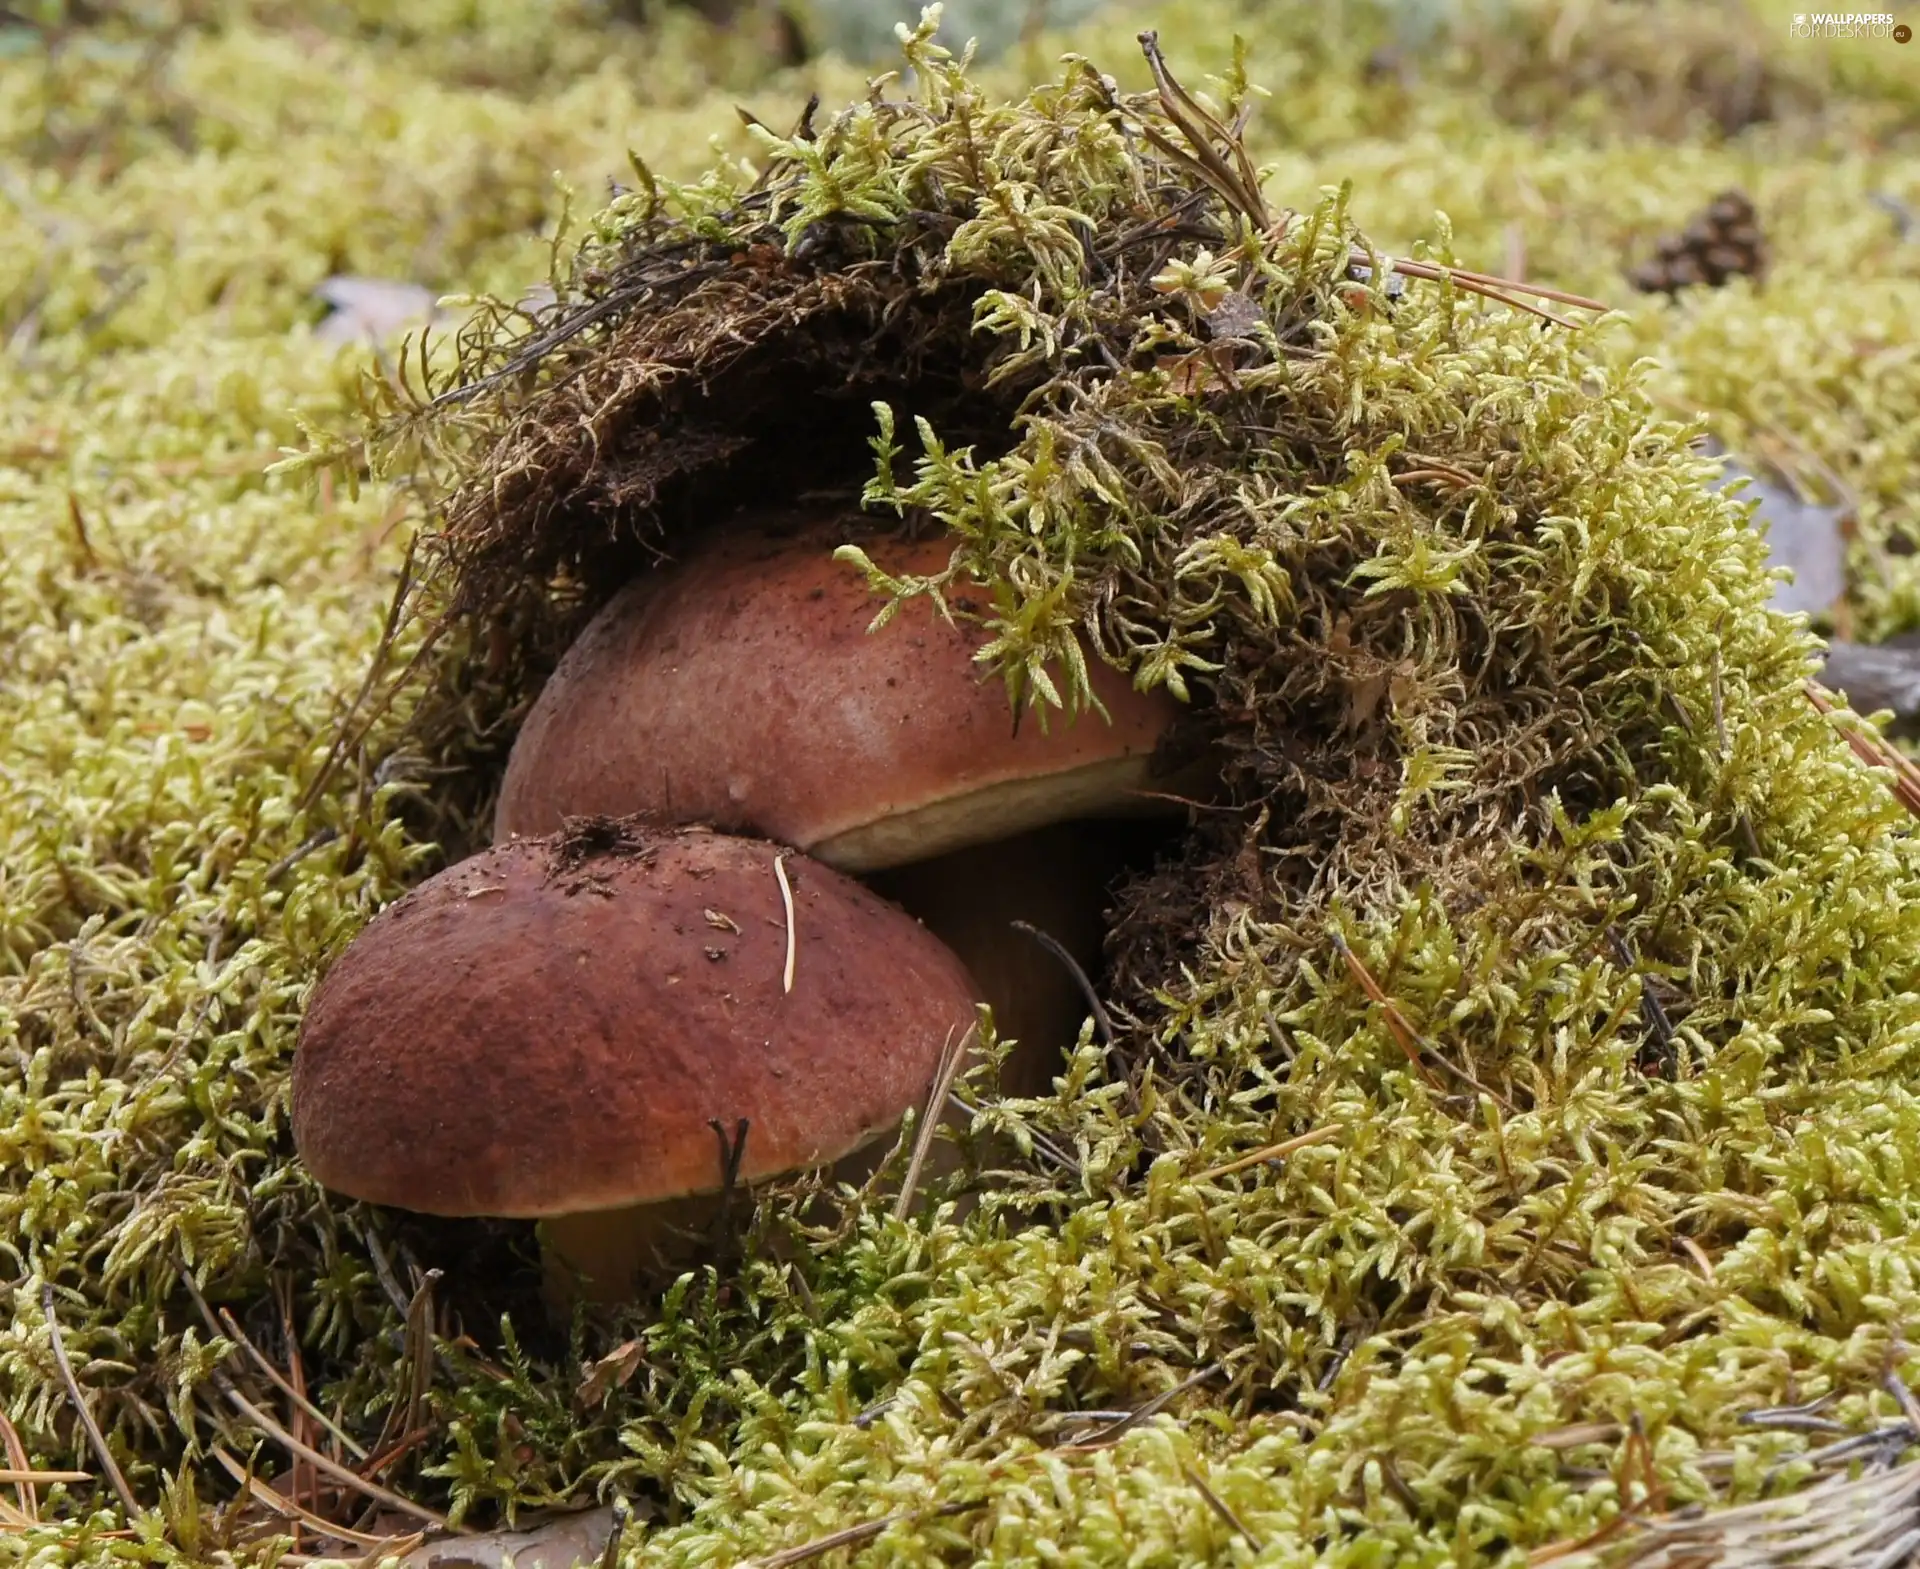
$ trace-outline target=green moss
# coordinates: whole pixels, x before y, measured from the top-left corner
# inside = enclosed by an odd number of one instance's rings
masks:
[[[815,146],[747,135],[684,17],[608,46],[605,66],[584,12],[539,38],[435,12],[404,38],[262,8],[196,17],[145,76],[112,29],[82,30],[34,70],[0,73],[0,136],[40,170],[5,185],[0,320],[16,372],[0,401],[0,1278],[0,1405],[36,1463],[97,1470],[55,1369],[38,1283],[52,1280],[64,1344],[148,1516],[129,1538],[97,1486],[43,1488],[40,1526],[0,1521],[0,1553],[46,1564],[271,1556],[212,1447],[279,1473],[287,1456],[222,1398],[214,1367],[286,1421],[286,1406],[198,1309],[186,1279],[284,1367],[280,1290],[316,1397],[368,1445],[405,1400],[421,1348],[401,1335],[414,1266],[443,1269],[428,1439],[387,1481],[469,1521],[613,1489],[644,1503],[637,1562],[716,1564],[891,1517],[869,1561],[1441,1563],[1583,1535],[1641,1496],[1634,1425],[1674,1501],[1800,1485],[1808,1436],[1742,1424],[1753,1408],[1835,1393],[1824,1415],[1852,1430],[1893,1411],[1880,1380],[1915,1309],[1919,864],[1904,814],[1799,696],[1806,638],[1768,610],[1760,550],[1667,416],[1696,410],[1743,451],[1780,432],[1860,495],[1855,614],[1878,631],[1920,622],[1899,539],[1912,537],[1915,265],[1867,194],[1912,189],[1909,79],[1868,54],[1795,53],[1781,18],[1745,24],[1782,87],[1777,118],[1731,134],[1704,109],[1678,148],[1632,142],[1600,111],[1631,59],[1570,107],[1554,99],[1553,6],[1491,41],[1464,26],[1408,86],[1365,75],[1392,22],[1356,7],[1349,32],[1247,18],[1267,195],[1314,218],[1268,245],[1225,227],[1105,289],[1080,275],[1080,213],[1101,237],[1145,199],[1086,73],[1019,101],[1025,58],[968,87],[920,44],[921,115],[876,108]],[[290,1160],[285,1070],[306,988],[373,912],[470,837],[518,703],[608,557],[462,504],[501,472],[592,498],[601,471],[550,463],[558,369],[612,377],[656,361],[589,331],[534,381],[388,432],[396,493],[357,468],[367,356],[317,348],[311,286],[340,269],[513,297],[545,268],[561,170],[587,191],[637,147],[664,180],[708,166],[712,133],[755,168],[676,193],[666,215],[728,242],[863,212],[816,270],[895,252],[904,213],[952,211],[962,226],[916,232],[926,277],[967,288],[951,352],[1003,378],[982,402],[853,387],[819,461],[937,515],[997,584],[1001,660],[1022,694],[1074,691],[1063,635],[1075,629],[1214,716],[1236,804],[1133,892],[1118,926],[1120,1053],[1084,1043],[1054,1100],[986,1109],[1029,1154],[984,1177],[981,1210],[889,1219],[890,1174],[830,1232],[803,1221],[805,1186],[767,1195],[759,1226],[812,1242],[555,1338],[529,1312],[528,1236],[337,1206]],[[1745,182],[1777,256],[1766,287],[1651,303],[1576,335],[1417,281],[1397,303],[1350,295],[1339,277],[1348,231],[1497,269],[1512,227],[1544,282],[1624,301],[1621,268],[1707,194]],[[1201,246],[1252,265],[1269,324],[1298,334],[1195,393],[1163,368],[1084,377],[1055,348],[1098,325],[1125,366],[1195,347],[1174,274]],[[410,528],[425,518],[427,602],[470,608],[383,714],[360,702]],[[596,227],[553,318],[602,294],[668,233],[629,200]],[[1227,12],[1188,0],[1155,16],[1183,78],[1229,68]],[[784,129],[811,84],[843,103],[859,84],[831,61],[755,90],[753,111]],[[1128,1409],[1181,1391],[1109,1447],[1062,1447],[1073,1409]],[[630,1337],[645,1348],[631,1379],[582,1404],[583,1366]],[[306,433],[343,463],[323,484],[261,470]],[[1118,21],[1073,39],[1129,85],[1145,80]],[[1660,7],[1580,7],[1584,27],[1638,20],[1661,62]],[[531,559],[539,571],[506,600],[474,566]],[[875,476],[873,396],[890,404],[897,463]],[[965,137],[1000,159],[1000,189],[971,192]],[[373,693],[424,643],[423,619],[403,623]],[[489,674],[490,614],[506,603],[509,661]],[[1646,1012],[1649,992],[1674,1028],[1671,1078]],[[778,210],[735,206],[764,169]],[[1305,1136],[1280,1163],[1218,1168]],[[934,288],[908,314],[948,333]],[[1342,941],[1398,1010],[1371,1002]],[[1395,1022],[1429,1042],[1417,1069]]]

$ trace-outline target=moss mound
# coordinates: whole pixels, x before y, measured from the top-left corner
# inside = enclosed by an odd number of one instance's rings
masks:
[[[0,1212],[13,1317],[0,1333],[0,1392],[21,1460],[99,1472],[56,1343],[146,1514],[127,1527],[105,1486],[56,1484],[6,1503],[0,1550],[46,1562],[276,1557],[291,1527],[232,1481],[248,1465],[371,1539],[415,1525],[289,1464],[288,1436],[326,1454],[334,1442],[262,1370],[299,1378],[398,1495],[468,1525],[616,1491],[633,1501],[630,1561],[686,1565],[845,1551],[905,1562],[1450,1562],[1520,1553],[1668,1503],[1791,1491],[1817,1472],[1807,1432],[1745,1418],[1812,1398],[1844,1434],[1888,1415],[1914,1301],[1917,858],[1907,817],[1802,696],[1806,634],[1769,610],[1762,547],[1662,406],[1704,407],[1734,436],[1789,419],[1860,495],[1865,550],[1905,526],[1914,280],[1900,252],[1860,242],[1891,166],[1872,148],[1827,173],[1828,138],[1869,120],[1896,150],[1897,97],[1855,111],[1831,83],[1751,132],[1798,156],[1752,188],[1780,233],[1771,280],[1573,330],[1430,273],[1491,251],[1521,180],[1561,218],[1535,242],[1556,283],[1615,296],[1627,236],[1682,216],[1753,151],[1700,140],[1676,155],[1575,140],[1534,156],[1456,86],[1370,98],[1361,36],[1272,121],[1277,173],[1251,179],[1232,132],[1253,94],[1231,61],[1207,104],[1165,81],[1130,94],[1081,59],[1026,96],[974,81],[922,31],[907,46],[914,83],[740,142],[754,159],[683,185],[641,168],[563,270],[551,305],[485,306],[451,349],[387,361],[372,379],[374,459],[432,514],[404,555],[387,495],[260,474],[301,409],[317,466],[364,478],[347,363],[313,360],[298,295],[349,246],[357,268],[400,267],[422,236],[295,229],[218,297],[165,262],[158,216],[185,167],[168,102],[134,104],[56,190],[74,266],[42,290],[35,385],[7,410],[5,772],[0,774]],[[1014,703],[1079,707],[1078,650],[1177,692],[1226,762],[1226,796],[1124,890],[1109,937],[1113,1043],[1086,1036],[1052,1099],[1003,1103],[981,1083],[973,1164],[892,1217],[903,1156],[826,1221],[807,1183],[764,1193],[743,1259],[683,1279],[660,1301],[546,1330],[526,1228],[427,1222],[331,1200],[290,1157],[283,1097],[302,997],[331,955],[424,869],[473,845],[517,717],[570,632],[626,576],[721,516],[753,484],[854,494],[952,536],[956,564],[993,582],[994,657]],[[423,147],[443,113],[474,114],[474,142],[591,158],[571,112],[396,84],[341,46]],[[314,113],[286,39],[240,23],[178,43],[196,82],[267,71],[278,133]],[[500,205],[445,233],[444,277],[512,289],[526,208]],[[416,172],[361,167],[358,135],[322,129],[299,152],[375,211]],[[1269,209],[1341,166],[1379,190],[1366,229],[1409,251],[1399,270],[1352,224],[1345,190]],[[130,212],[149,275],[101,318],[111,238]],[[1846,324],[1792,283],[1865,271]],[[1860,613],[1896,625],[1911,591],[1897,570]],[[1295,67],[1312,49],[1277,32],[1251,41]],[[168,318],[219,321],[228,331],[176,343]],[[876,584],[877,597],[942,592],[939,579]],[[1441,195],[1460,220],[1412,243]],[[1795,227],[1824,182],[1832,223]]]

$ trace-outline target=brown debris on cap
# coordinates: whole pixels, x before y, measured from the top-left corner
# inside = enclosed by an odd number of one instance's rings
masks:
[[[429,1214],[544,1218],[644,1204],[719,1188],[724,1178],[711,1121],[750,1124],[738,1178],[747,1182],[830,1163],[891,1129],[926,1095],[945,1048],[974,1023],[973,984],[959,960],[906,914],[841,874],[767,843],[696,831],[642,834],[629,825],[595,823],[565,835],[498,846],[433,878],[375,918],[321,982],[306,1015],[293,1066],[292,1117],[296,1147],[319,1182],[349,1196]],[[791,992],[784,989],[789,924],[774,861],[786,854],[796,958]]]
[[[911,601],[877,634],[867,630],[881,604],[860,573],[831,555],[857,524],[813,518],[805,527],[766,518],[731,528],[677,566],[647,575],[618,593],[570,649],[526,719],[507,769],[495,818],[495,841],[550,832],[569,814],[632,813],[770,835],[845,870],[868,871],[996,840],[1054,821],[1147,808],[1151,755],[1181,710],[1167,693],[1141,694],[1115,669],[1089,659],[1092,688],[1110,715],[1012,714],[1004,687],[972,661],[983,635],[964,621],[949,625],[926,599]],[[948,566],[951,540],[863,542],[875,564],[895,575],[932,575]],[[958,611],[985,602],[951,594]]]

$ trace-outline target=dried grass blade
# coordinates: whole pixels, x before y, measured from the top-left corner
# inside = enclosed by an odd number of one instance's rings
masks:
[[[1189,94],[1170,71],[1159,48],[1157,33],[1149,29],[1138,36],[1165,114],[1191,144],[1194,154],[1212,175],[1211,182],[1261,230],[1272,222],[1256,177],[1240,140]],[[1224,157],[1214,143],[1217,136],[1235,156],[1237,168]]]
[[[1213,1362],[1184,1380],[1150,1399],[1120,1420],[1062,1448],[1075,1452],[1105,1447],[1115,1442],[1127,1432],[1157,1414],[1175,1399],[1210,1379],[1223,1370],[1223,1363]]]
[[[269,1437],[276,1441],[291,1454],[306,1459],[322,1472],[371,1499],[457,1534],[472,1534],[452,1525],[444,1515],[371,1482],[289,1435],[274,1419],[247,1400],[224,1375],[215,1374],[213,1382],[225,1399]]]
[[[1239,1534],[1257,1554],[1264,1552],[1264,1543],[1210,1487],[1194,1468],[1184,1464],[1181,1469],[1184,1477],[1199,1493],[1206,1504],[1220,1519]]]
[[[14,1426],[4,1412],[0,1412],[0,1439],[10,1466],[19,1471],[31,1470],[30,1458]],[[19,1500],[19,1513],[29,1522],[38,1521],[37,1498],[31,1483],[22,1482],[17,1484]]]
[[[931,1510],[902,1510],[875,1520],[844,1528],[806,1543],[783,1549],[764,1559],[744,1563],[740,1569],[788,1569],[839,1548],[859,1545],[874,1539],[896,1524],[928,1518],[950,1517],[979,1506],[973,1503],[953,1503]]]
[[[42,1281],[41,1302],[59,1374],[87,1438],[130,1519],[136,1519],[143,1514],[113,1456],[104,1435],[93,1416],[71,1367],[56,1313],[54,1288],[50,1281]]]
[[[230,1311],[223,1307],[220,1311],[218,1328],[241,1347],[265,1376],[284,1394],[294,1401],[308,1417],[316,1421],[354,1458],[365,1461],[368,1451],[328,1417],[313,1403],[280,1374],[269,1359],[250,1341]]]
[[[1340,1136],[1342,1130],[1332,1126],[1326,1126],[1261,1148],[1227,1163],[1200,1173],[1188,1180],[1197,1183],[1210,1181],[1282,1158],[1301,1149],[1330,1141]]]
[[[1893,792],[1912,815],[1920,819],[1920,767],[1876,733],[1864,731],[1852,725],[1844,725],[1840,727],[1844,739],[1857,756],[1870,766],[1889,768],[1894,773]],[[1804,682],[1803,691],[1817,711],[1826,716],[1835,715],[1836,709],[1830,694],[1815,681]]]
[[[1430,281],[1453,280],[1470,284],[1478,284],[1549,300],[1586,310],[1604,312],[1610,309],[1605,303],[1583,296],[1522,280],[1500,277],[1467,269],[1411,259],[1382,256],[1383,260],[1391,270]],[[1366,252],[1355,249],[1352,260],[1364,264],[1368,262]]]
[[[376,1536],[332,1523],[296,1501],[277,1492],[262,1481],[224,1449],[216,1445],[209,1452],[237,1483],[265,1507],[284,1518],[305,1525],[325,1537],[367,1547],[384,1546],[392,1538]]]
[[[969,1046],[975,1037],[977,1027],[971,1026],[955,1041],[950,1037],[944,1049],[937,1077],[917,1129],[913,1153],[893,1209],[894,1219],[904,1221],[910,1209],[913,1196],[940,1121],[939,1111],[945,1105]]]

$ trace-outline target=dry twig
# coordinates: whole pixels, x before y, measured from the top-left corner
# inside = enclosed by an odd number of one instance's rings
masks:
[[[215,1373],[212,1381],[224,1398],[241,1414],[253,1422],[262,1432],[285,1448],[289,1454],[306,1460],[318,1470],[363,1496],[446,1530],[469,1534],[453,1526],[444,1515],[369,1481],[293,1437],[270,1416],[248,1401],[224,1375]]]
[[[950,1036],[944,1049],[937,1077],[917,1129],[913,1153],[893,1209],[894,1219],[904,1220],[910,1210],[911,1202],[940,1120],[939,1111],[946,1103],[975,1033],[975,1027],[971,1027],[956,1040]]]
[[[128,1517],[137,1518],[143,1513],[113,1456],[103,1433],[94,1418],[69,1362],[55,1308],[55,1295],[52,1283],[42,1280],[41,1302],[59,1374],[91,1447],[103,1468]]]

